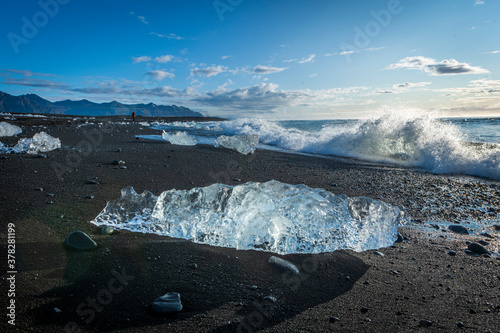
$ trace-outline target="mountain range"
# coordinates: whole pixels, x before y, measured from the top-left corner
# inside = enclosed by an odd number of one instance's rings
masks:
[[[0,91],[0,112],[17,113],[57,114],[90,116],[104,116],[129,115],[135,111],[137,116],[158,117],[204,117],[201,113],[197,112],[185,107],[173,105],[169,106],[161,105],[157,105],[153,103],[145,104],[125,104],[115,101],[104,103],[96,103],[83,99],[78,101],[66,100],[54,102],[50,102],[35,94],[29,94],[18,96],[14,96]]]

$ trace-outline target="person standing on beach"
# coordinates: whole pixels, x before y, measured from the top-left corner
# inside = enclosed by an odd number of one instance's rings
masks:
[[[132,116],[133,121],[135,122],[135,119],[136,115],[135,111],[133,111]]]

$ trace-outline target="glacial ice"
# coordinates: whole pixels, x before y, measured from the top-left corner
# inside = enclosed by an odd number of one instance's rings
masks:
[[[61,147],[61,143],[60,139],[53,137],[42,131],[42,132],[36,134],[31,138],[24,138],[19,140],[17,144],[13,148],[2,145],[0,145],[0,153],[21,153],[36,154],[42,152],[46,152],[57,149]]]
[[[246,155],[255,151],[256,147],[259,142],[259,136],[255,135],[239,135],[229,136],[221,135],[216,140],[216,147],[220,145],[226,148],[235,150],[242,154]]]
[[[323,189],[315,189],[302,185],[292,185],[272,180],[264,183],[250,182],[235,187],[219,183],[189,190],[168,190],[157,197],[148,191],[138,195],[131,186],[123,188],[119,199],[108,202],[105,208],[91,223],[100,226],[111,226],[115,228],[147,233],[152,233],[191,240],[198,243],[241,249],[258,249],[282,254],[295,253],[311,253],[330,252],[339,249],[351,249],[357,251],[363,251],[392,245],[397,238],[397,225],[402,221],[403,211],[384,202],[365,197],[350,198],[344,195],[336,195]]]
[[[11,136],[22,133],[22,129],[19,127],[6,122],[1,122],[0,125],[0,137],[4,137]]]
[[[178,145],[193,146],[197,144],[197,141],[195,137],[191,136],[185,132],[177,132],[171,133],[164,131],[163,130],[162,137],[163,139],[175,145]]]

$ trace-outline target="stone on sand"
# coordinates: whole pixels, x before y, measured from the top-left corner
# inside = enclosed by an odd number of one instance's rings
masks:
[[[450,225],[448,228],[449,230],[459,234],[469,234],[468,230],[464,227],[459,225]]]
[[[75,231],[70,234],[67,237],[65,242],[68,247],[78,250],[91,250],[96,248],[97,246],[96,242],[89,237],[88,235],[81,231]]]
[[[274,268],[279,271],[284,273],[288,272],[294,275],[298,275],[299,271],[297,267],[292,263],[288,261],[275,256],[271,256],[268,261],[269,264]]]
[[[182,306],[180,296],[180,294],[175,292],[169,292],[163,296],[159,297],[152,302],[152,311],[159,313],[173,313],[182,311]]]

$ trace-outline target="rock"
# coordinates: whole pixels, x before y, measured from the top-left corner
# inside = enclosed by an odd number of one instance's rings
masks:
[[[459,225],[451,225],[447,228],[451,231],[460,234],[469,234],[468,230],[464,227]]]
[[[253,287],[252,285],[250,289],[255,290],[257,290],[259,288],[255,285],[253,285]]]
[[[114,232],[114,228],[110,226],[104,226],[101,230],[101,234],[106,235],[110,235]]]
[[[116,152],[122,152],[122,149],[121,148],[117,148]]]
[[[378,251],[374,251],[373,254],[379,256],[383,257],[384,255],[384,254]]]
[[[62,214],[58,215],[58,218],[64,218],[64,216],[65,215]]]
[[[403,241],[403,237],[399,232],[397,235],[397,241],[396,239],[395,243],[402,243]]]
[[[98,181],[94,180],[90,180],[86,183],[89,184],[94,184],[95,185],[100,184]]]
[[[126,164],[125,161],[119,160],[115,160],[111,163],[114,165],[124,166]]]
[[[278,302],[277,301],[277,299],[275,297],[271,296],[265,296],[263,299],[263,301],[268,301],[274,303]]]
[[[294,275],[298,275],[299,271],[297,267],[292,263],[288,261],[275,256],[271,256],[268,261],[269,264],[274,268],[279,271],[284,273],[286,272],[290,273]]]
[[[180,312],[182,309],[182,305],[179,293],[173,292],[169,292],[163,296],[159,297],[152,302],[152,311],[159,313],[171,313]]]
[[[335,323],[341,320],[337,317],[333,317],[333,316],[329,318],[329,322],[331,323]]]
[[[35,191],[44,191],[44,189],[42,188],[35,188]]]
[[[127,167],[123,165],[118,168],[123,170],[128,168]]]
[[[421,327],[425,327],[424,328],[432,326],[432,322],[428,320],[424,319],[421,319],[419,323],[420,328]]]
[[[89,195],[84,198],[88,199],[92,199],[95,197],[93,195]]]
[[[81,231],[75,231],[70,234],[67,237],[65,242],[67,246],[73,249],[80,250],[90,250],[94,249],[98,246],[97,245],[94,240],[91,239],[88,235]]]
[[[471,243],[468,245],[468,249],[473,252],[479,254],[490,254],[490,252],[485,248],[483,246],[476,243]]]
[[[452,250],[451,250],[447,253],[451,256],[455,256],[456,254],[456,252]]]
[[[458,328],[462,328],[465,327],[465,324],[462,322],[458,322],[457,325]]]
[[[54,307],[54,311],[57,313],[61,313],[63,311],[59,309],[60,308]]]
[[[37,153],[36,158],[47,158],[47,155],[45,154],[38,154]]]
[[[199,266],[195,263],[191,263],[190,265],[189,263],[189,267],[195,269],[199,268],[197,267]]]
[[[488,246],[490,243],[486,241],[482,240],[478,241],[479,244],[484,246]]]
[[[364,318],[364,321],[369,323],[369,322],[373,321],[369,318]]]
[[[361,313],[367,313],[369,310],[370,309],[366,307],[362,307],[361,309]]]

